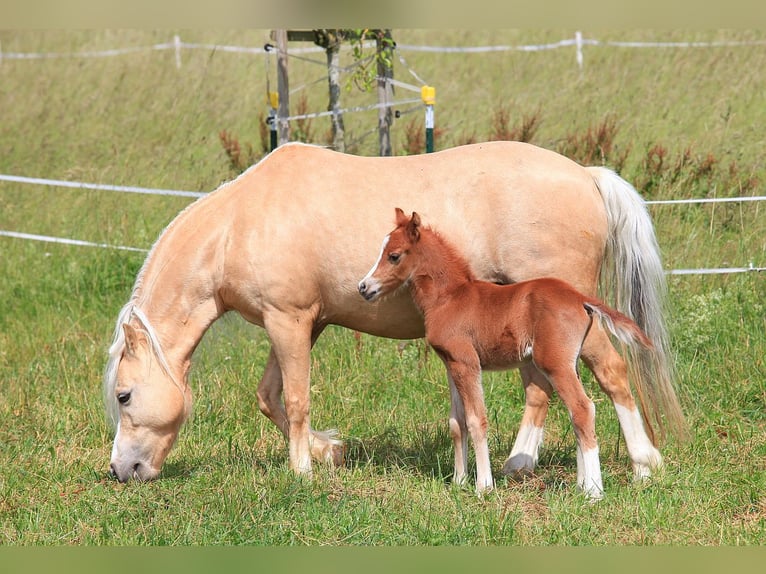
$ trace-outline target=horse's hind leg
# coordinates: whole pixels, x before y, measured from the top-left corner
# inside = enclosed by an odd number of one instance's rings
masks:
[[[632,463],[635,479],[650,477],[652,470],[662,467],[662,458],[647,434],[640,414],[633,397],[628,381],[626,363],[614,348],[606,334],[598,323],[594,322],[593,326],[585,340],[581,356],[584,362],[593,373],[600,386],[612,401],[624,436],[628,453]]]
[[[543,374],[532,364],[521,366],[520,371],[525,393],[525,407],[518,434],[510,454],[503,465],[502,474],[519,477],[531,474],[537,465],[540,447],[543,441],[543,430],[552,391],[550,384]]]

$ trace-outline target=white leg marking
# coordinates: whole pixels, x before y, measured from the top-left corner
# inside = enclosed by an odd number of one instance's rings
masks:
[[[582,451],[578,444],[577,451],[578,477],[578,485],[589,498],[594,501],[602,499],[604,495],[599,456],[599,449],[596,447]]]
[[[533,425],[524,425],[520,429],[511,452],[503,466],[502,473],[508,475],[526,475],[532,473],[537,464],[539,455],[539,449],[542,444],[544,436],[544,428]]]
[[[662,467],[662,457],[660,453],[652,444],[645,431],[639,411],[635,408],[631,410],[616,403],[615,408],[626,443],[627,450],[632,462],[635,480],[639,480],[651,477],[652,471]]]
[[[477,469],[476,490],[479,495],[492,490],[494,487],[494,483],[491,470],[488,443],[486,436],[484,438],[474,442],[474,448],[477,465]]]

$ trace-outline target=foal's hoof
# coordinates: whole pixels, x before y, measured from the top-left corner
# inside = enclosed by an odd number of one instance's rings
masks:
[[[516,480],[520,480],[531,476],[534,474],[535,462],[531,456],[527,454],[518,454],[508,458],[505,462],[501,470],[502,474]]]

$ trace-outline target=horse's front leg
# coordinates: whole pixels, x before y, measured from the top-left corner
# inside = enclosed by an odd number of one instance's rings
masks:
[[[281,369],[272,346],[263,375],[256,392],[260,411],[272,421],[282,433],[287,440],[289,436],[289,427],[287,415],[282,400],[283,386]],[[335,430],[321,431],[310,429],[310,436],[309,440],[311,455],[314,460],[322,462],[328,462],[340,467],[343,463],[345,456],[345,447],[343,442],[334,438],[336,434]],[[316,327],[312,334],[312,347],[322,330],[322,327]]]
[[[544,433],[544,425],[552,393],[550,384],[543,374],[532,364],[521,366],[520,371],[525,393],[525,408],[517,436],[510,454],[504,463],[501,473],[517,478],[532,474],[538,462],[540,445],[542,445]]]

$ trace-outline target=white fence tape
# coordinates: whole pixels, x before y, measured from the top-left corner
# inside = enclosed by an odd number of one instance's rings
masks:
[[[173,196],[192,197],[198,198],[206,195],[206,193],[198,192],[175,190],[155,189],[131,186],[124,186],[101,184],[88,183],[62,180],[55,180],[0,174],[0,181],[7,181],[21,183],[70,188],[99,190],[132,193]]]
[[[107,191],[137,193],[155,195],[165,195],[191,197],[198,198],[207,194],[203,192],[157,189],[129,186],[122,186],[27,177],[0,174],[0,181],[80,189],[90,189]],[[74,239],[24,233],[4,230],[0,230],[0,236],[22,239],[82,246],[87,246],[148,253],[147,249],[133,247],[96,243]],[[670,275],[689,275],[696,274],[701,275],[752,272],[766,272],[766,267],[755,267],[751,262],[748,267],[699,269],[677,269],[665,271]],[[766,201],[766,196],[744,196],[740,197],[645,201],[649,204],[656,204],[660,205],[677,204]]]
[[[21,239],[47,242],[81,246],[86,246],[130,251],[141,252],[148,252],[148,249],[137,248],[128,246],[122,246],[91,242],[75,239],[54,237],[42,235],[0,230],[0,236],[4,236]]]
[[[396,49],[401,51],[416,52],[471,54],[512,51],[533,52],[558,49],[574,46],[580,48],[584,46],[598,46],[628,48],[703,48],[757,46],[766,45],[766,40],[740,41],[678,42],[603,41],[583,38],[579,31],[575,37],[554,42],[540,44],[518,45],[460,46],[430,46],[403,44],[396,43]],[[34,60],[64,58],[88,58],[121,56],[140,52],[174,50],[178,52],[184,49],[246,54],[265,55],[276,50],[273,46],[252,47],[203,43],[182,42],[178,36],[173,41],[145,46],[102,50],[98,51],[56,52],[39,53],[31,52],[2,52],[0,59],[15,60]],[[289,48],[287,54],[322,53],[324,49],[318,46],[298,48]],[[364,47],[375,46],[371,42]]]
[[[62,180],[29,177],[12,175],[0,174],[0,181],[80,189],[87,189],[157,195],[192,197],[198,198],[206,195],[206,192],[201,192],[147,188],[142,187],[101,184]],[[766,201],[766,196],[738,196],[736,197],[708,198],[695,198],[668,200],[648,200],[644,202],[648,205],[693,204],[743,202]],[[294,116],[289,119],[299,119],[317,116],[315,114],[306,114],[298,116]],[[397,102],[399,104],[414,102],[420,102],[420,99]],[[328,115],[334,112],[321,112],[320,115]],[[370,106],[370,108],[381,107],[381,104]]]

